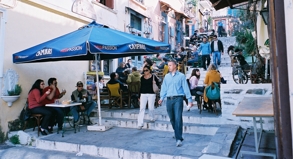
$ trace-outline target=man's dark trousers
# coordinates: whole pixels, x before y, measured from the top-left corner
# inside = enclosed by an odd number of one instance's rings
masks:
[[[202,55],[202,67],[206,70],[209,65],[210,65],[210,55]]]

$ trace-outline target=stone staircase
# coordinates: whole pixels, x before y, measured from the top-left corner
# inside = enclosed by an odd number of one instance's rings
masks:
[[[186,105],[184,106],[183,115],[183,133],[184,141],[182,147],[175,147],[175,141],[172,137],[174,133],[167,114],[166,107],[163,105],[155,109],[155,122],[150,122],[150,118],[147,109],[144,119],[144,125],[142,130],[137,130],[137,120],[139,109],[130,109],[126,108],[122,109],[113,107],[112,109],[102,108],[101,117],[102,115],[102,123],[113,126],[113,128],[104,132],[87,132],[86,128],[82,127],[81,131],[75,134],[72,132],[66,133],[63,139],[60,134],[49,135],[48,137],[37,138],[35,146],[41,149],[62,151],[77,152],[99,157],[112,158],[131,158],[140,159],[144,158],[153,159],[174,159],[221,158],[232,157],[231,150],[232,145],[236,137],[240,127],[247,128],[253,125],[250,118],[241,118],[233,116],[232,113],[242,99],[246,96],[271,96],[271,84],[253,85],[255,84],[246,84],[238,85],[234,83],[231,75],[232,69],[230,66],[230,59],[226,52],[222,58],[222,63],[219,69],[223,77],[227,80],[227,84],[221,84],[222,111],[218,110],[218,115],[210,112],[204,111],[200,114],[195,102],[190,111],[186,111]],[[226,48],[230,45],[234,45],[235,39],[227,38],[223,37],[218,39],[222,40]],[[273,125],[272,119],[264,120],[264,129],[268,130],[272,129]],[[203,84],[206,72],[200,67],[201,75],[199,84]],[[193,68],[189,68],[185,76],[189,78]],[[92,117],[93,123],[98,123],[97,117]],[[85,133],[86,138],[79,137]]]
[[[174,133],[167,114],[165,106],[161,106],[155,109],[155,116],[156,120],[154,123],[150,122],[150,118],[148,115],[148,110],[146,110],[144,121],[144,126],[142,130],[137,130],[137,117],[140,109],[123,109],[113,108],[111,109],[103,108],[101,112],[103,123],[114,126],[113,128],[105,132],[87,132],[87,135],[94,133],[94,137],[90,139],[90,144],[86,143],[74,142],[78,137],[66,133],[64,138],[61,138],[61,135],[52,137],[46,137],[36,140],[36,147],[41,149],[52,150],[78,152],[82,152],[85,154],[108,158],[144,158],[156,159],[187,158],[194,159],[199,158],[205,154],[225,157],[229,156],[231,147],[239,128],[239,125],[228,124],[222,121],[221,112],[218,115],[205,111],[200,114],[196,106],[187,111],[184,107],[183,118],[183,136],[184,140],[182,149],[176,149],[175,153],[167,152],[170,150],[165,150],[158,153],[156,151],[152,144],[145,145],[150,149],[150,152],[144,149],[138,151],[136,147],[117,147],[117,144],[113,143],[108,143],[107,145],[99,144],[101,139],[100,135],[105,135],[104,138],[109,137],[108,133],[115,131],[117,135],[121,137],[120,133],[124,134],[125,130],[128,134],[128,140],[136,140],[136,138],[142,138],[145,140],[161,140],[163,136],[169,136],[171,140]],[[175,148],[175,140],[173,139],[172,145],[167,145],[173,149]],[[98,122],[97,118],[91,118],[94,123]],[[155,143],[164,147],[164,143],[159,142]],[[124,142],[123,138],[119,139],[119,142]],[[191,139],[203,140],[197,143],[197,141]],[[136,142],[144,142],[142,139]],[[93,144],[93,141],[97,141],[97,144]],[[195,149],[196,145],[201,146]],[[215,150],[215,144],[217,144],[217,148]],[[86,130],[83,128],[81,133]],[[134,133],[132,137],[130,133]],[[223,145],[220,143],[226,143]],[[145,154],[149,154],[146,157]],[[76,135],[80,133],[79,131]]]

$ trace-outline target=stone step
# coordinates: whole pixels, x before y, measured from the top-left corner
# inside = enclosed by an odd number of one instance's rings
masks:
[[[191,108],[190,112],[188,112],[185,110],[184,109],[183,116],[183,122],[187,124],[203,124],[207,125],[214,124],[219,125],[224,124],[219,119],[220,117],[213,113],[205,111],[202,111],[202,114],[199,114],[199,110],[197,108],[193,107],[194,108]],[[104,120],[105,118],[110,119],[121,119],[136,120],[138,117],[138,112],[136,113],[132,113],[122,112],[124,113],[118,112],[106,112],[104,111],[101,113]],[[165,121],[169,122],[170,119],[166,113],[162,114],[157,114],[155,115],[155,119],[158,121]],[[145,120],[150,120],[150,118],[148,114],[146,113],[144,117]],[[203,117],[204,115],[204,119]]]
[[[80,153],[97,157],[127,159],[133,158],[138,159],[187,159],[197,159],[203,155],[202,151],[209,143],[212,136],[208,135],[188,134],[184,133],[183,136],[184,139],[182,147],[175,147],[176,140],[172,138],[174,132],[147,130],[142,130],[122,128],[114,127],[104,132],[95,132],[87,131],[85,127],[82,127],[80,131],[76,133],[70,132],[66,132],[64,137],[62,138],[60,134],[54,134],[43,137],[36,140],[36,148],[41,149],[76,153]]]
[[[211,155],[215,155],[224,157],[228,157],[229,156],[232,144],[236,139],[237,133],[240,128],[238,125],[222,125],[217,131],[215,135],[214,134],[210,142],[207,147],[203,150],[203,153]]]
[[[212,124],[206,125],[208,124],[197,124],[187,123],[183,123],[183,131],[184,133],[193,134],[210,135],[214,135],[218,129],[219,127],[219,125]],[[152,130],[161,131],[167,131],[172,132],[174,131],[170,122],[168,121],[159,121],[157,119],[154,123],[150,122],[150,120],[144,120],[144,124],[142,129]],[[103,118],[103,121],[106,122],[111,125],[124,128],[132,128],[137,129],[137,120],[132,119],[118,118]]]
[[[211,155],[220,157],[228,157],[231,147],[236,135],[239,126],[231,125],[220,126],[213,136],[209,135],[204,135],[183,133],[184,142],[182,147],[176,147],[175,144],[176,140],[172,138],[175,132],[148,130],[143,129],[141,130],[124,128],[114,127],[104,132],[95,132],[87,131],[85,127],[81,127],[80,132],[74,133],[71,131],[67,131],[64,138],[59,134],[52,134],[36,139],[36,148],[40,149],[76,153],[80,153],[97,157],[112,158],[130,158],[141,159],[145,158],[152,159],[196,159],[205,156]]]

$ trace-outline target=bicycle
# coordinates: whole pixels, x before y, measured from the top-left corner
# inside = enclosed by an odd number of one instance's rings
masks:
[[[247,84],[249,76],[248,78],[248,76],[245,71],[244,71],[239,63],[238,59],[236,58],[238,57],[235,57],[237,61],[237,64],[235,65],[233,65],[233,69],[232,74],[233,79],[236,84]]]

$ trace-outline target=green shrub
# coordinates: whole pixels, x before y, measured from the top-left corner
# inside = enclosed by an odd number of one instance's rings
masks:
[[[19,135],[13,135],[9,140],[11,143],[16,144],[20,144]]]
[[[22,89],[20,85],[18,84],[16,84],[13,90],[8,90],[7,92],[9,96],[11,96],[20,95],[20,94],[22,91]]]
[[[2,130],[2,127],[0,125],[0,143],[6,142],[4,141],[7,139],[5,134]]]

